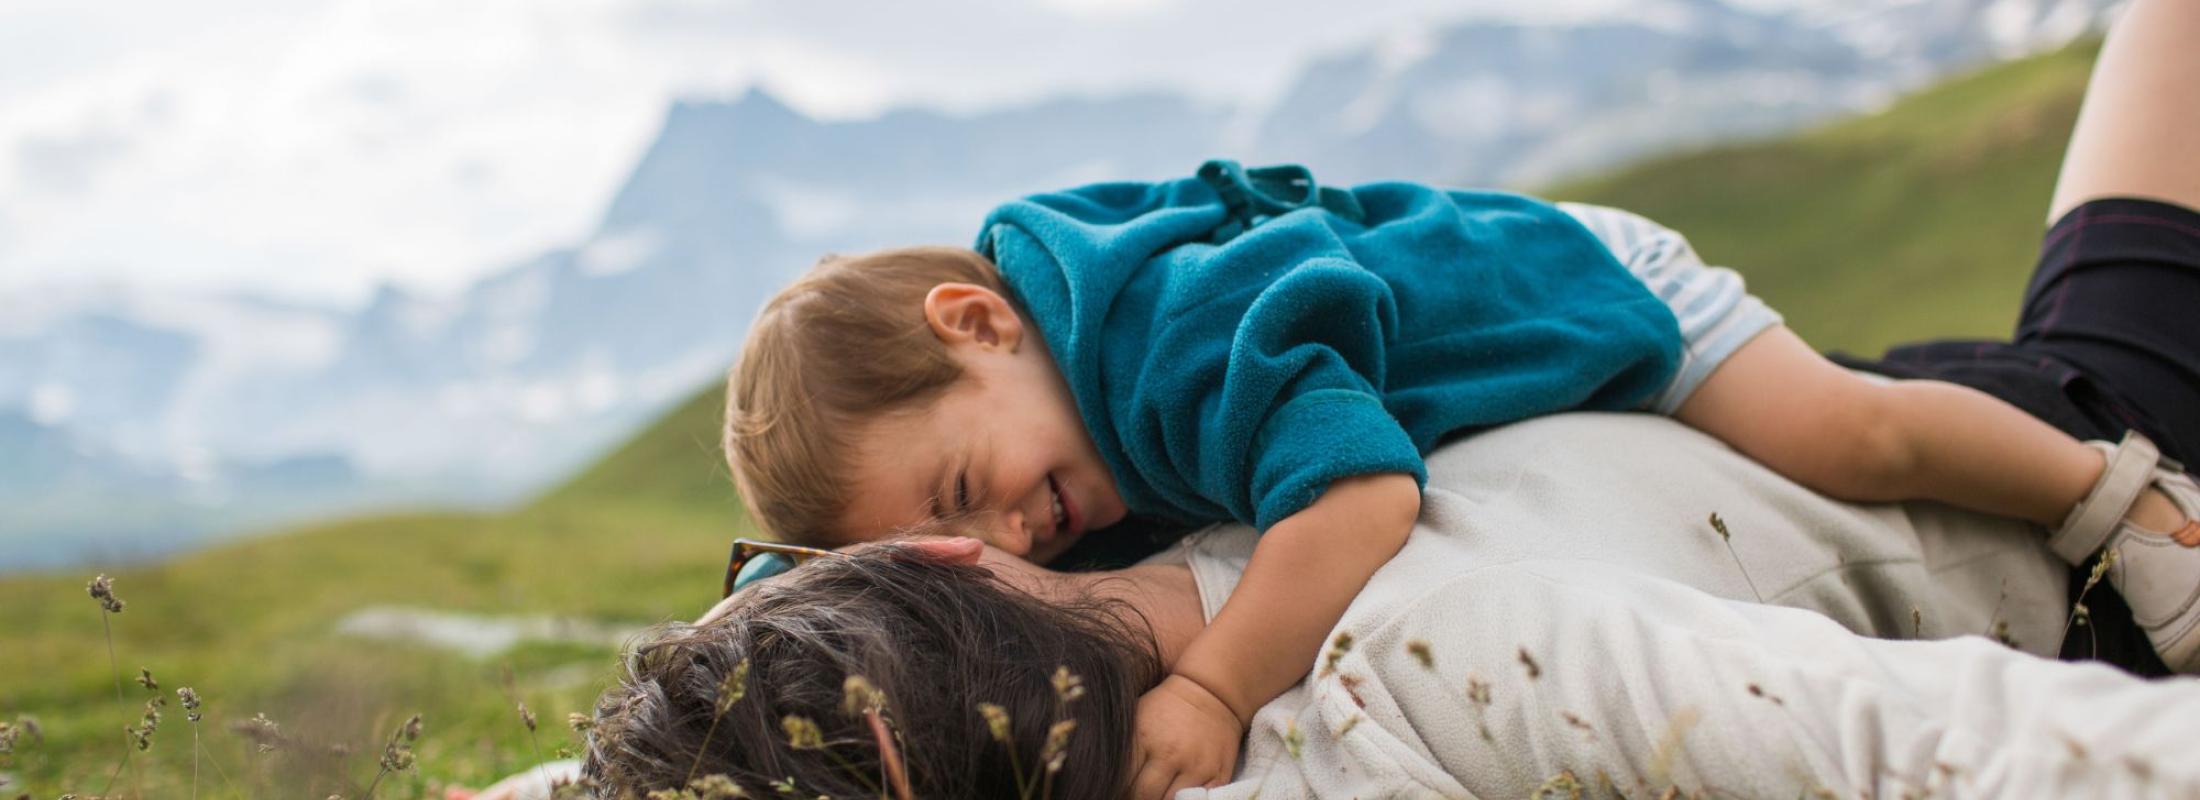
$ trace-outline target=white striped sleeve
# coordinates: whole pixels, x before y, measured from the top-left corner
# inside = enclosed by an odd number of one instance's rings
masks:
[[[1615,258],[1671,309],[1679,323],[1684,350],[1681,365],[1669,383],[1649,403],[1647,408],[1670,417],[1722,362],[1757,334],[1782,323],[1780,315],[1747,291],[1740,275],[1731,269],[1706,265],[1681,234],[1628,211],[1579,203],[1557,203],[1558,207],[1578,220],[1614,254]]]

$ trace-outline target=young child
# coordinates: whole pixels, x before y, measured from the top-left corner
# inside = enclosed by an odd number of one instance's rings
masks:
[[[1680,236],[1626,212],[1500,194],[1384,182],[1343,190],[1317,186],[1302,167],[1249,170],[1218,160],[1186,180],[1095,185],[1013,201],[990,214],[975,250],[912,247],[825,261],[773,300],[758,319],[730,383],[725,446],[737,484],[762,528],[791,542],[845,545],[937,517],[966,517],[974,536],[1039,562],[1132,512],[1188,523],[1240,520],[1264,535],[1229,603],[1137,709],[1137,793],[1144,798],[1228,779],[1249,715],[1308,672],[1329,631],[1366,580],[1400,548],[1418,513],[1423,454],[1444,438],[1565,409],[1645,409],[1672,415],[1822,493],[1859,502],[1923,498],[2040,523],[2074,564],[2106,545],[2123,551],[2115,579],[2166,661],[2181,672],[2199,670],[2200,493],[2174,464],[2159,468],[2144,440],[2090,447],[1979,391],[1932,381],[1877,382],[1832,365],[1796,337],[1727,270],[1704,266]]]

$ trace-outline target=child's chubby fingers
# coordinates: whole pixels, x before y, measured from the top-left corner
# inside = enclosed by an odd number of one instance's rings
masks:
[[[1147,800],[1170,798],[1180,789],[1216,785],[1229,777],[1244,728],[1228,707],[1194,683],[1180,676],[1171,676],[1141,698],[1136,716],[1134,796]]]
[[[1135,800],[1166,800],[1174,794],[1172,787],[1177,778],[1174,771],[1156,762],[1148,760],[1141,765],[1134,780],[1131,797]]]

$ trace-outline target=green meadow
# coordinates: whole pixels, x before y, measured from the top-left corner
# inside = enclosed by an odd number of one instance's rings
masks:
[[[0,720],[35,717],[41,736],[19,735],[12,753],[0,754],[1,797],[62,795],[360,797],[376,777],[385,741],[415,712],[426,717],[413,769],[382,777],[371,793],[384,797],[440,796],[444,785],[480,785],[575,745],[565,717],[585,710],[615,670],[618,635],[702,611],[715,598],[728,540],[749,530],[717,452],[720,391],[706,389],[567,482],[519,507],[496,513],[403,512],[317,524],[233,541],[167,562],[113,573],[125,611],[106,617],[84,588],[91,572],[0,578]],[[1806,338],[1822,348],[1874,354],[1890,343],[1933,337],[2007,335],[2037,245],[2048,195],[2097,43],[1944,82],[1878,113],[1784,137],[1671,156],[1548,189],[1548,196],[1628,207],[1686,233],[1710,262],[1733,266]],[[486,655],[339,632],[340,623],[370,609],[452,613],[502,622],[548,616],[570,621],[587,635],[535,637]],[[126,733],[154,696],[167,698],[150,750],[137,751]],[[278,724],[282,744],[263,754],[239,728],[258,713]],[[188,722],[173,690],[192,686],[205,702],[200,723]],[[156,693],[134,680],[143,667],[160,683]],[[517,707],[522,702],[540,723],[531,734]]]

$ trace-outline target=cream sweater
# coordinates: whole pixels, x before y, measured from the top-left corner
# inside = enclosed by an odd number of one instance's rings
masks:
[[[1980,635],[1999,629],[2029,652],[2048,653],[2061,636],[2067,573],[2032,527],[1930,505],[1856,506],[1829,501],[1792,484],[1693,430],[1654,415],[1571,415],[1532,420],[1447,446],[1434,454],[1422,521],[1399,556],[1377,574],[1336,629],[1352,641],[1317,660],[1310,678],[1256,714],[1236,783],[1179,798],[1521,797],[1574,782],[1592,796],[1657,797],[1668,788],[1723,797],[1876,796],[2200,796],[2200,681],[2144,682],[2105,667],[2060,663],[2011,649]],[[1234,586],[1255,541],[1249,529],[1226,525],[1194,535],[1169,554],[1192,565],[1210,617]],[[1715,512],[1731,535],[1731,548],[1708,520]]]

